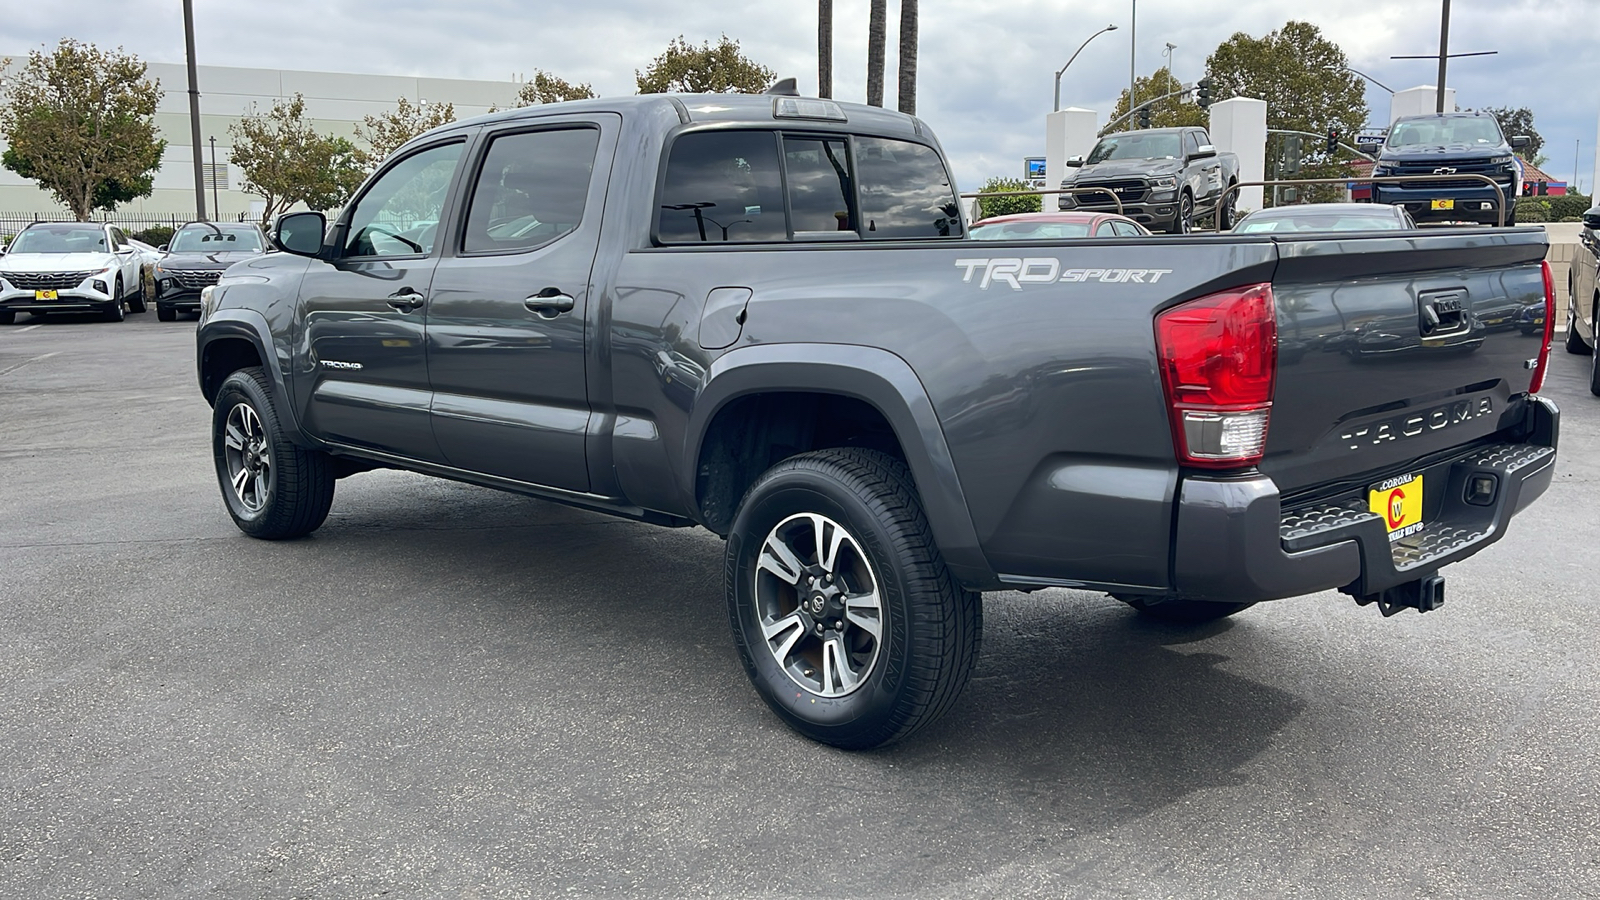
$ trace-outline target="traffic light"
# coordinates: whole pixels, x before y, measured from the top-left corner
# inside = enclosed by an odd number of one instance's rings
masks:
[[[1339,129],[1330,129],[1327,136],[1326,147],[1326,151],[1331,154],[1336,152],[1339,147],[1341,136]]]
[[[1203,77],[1197,82],[1196,91],[1196,102],[1201,109],[1208,109],[1213,101],[1213,87],[1214,83],[1210,77]]]
[[[1151,108],[1147,105],[1139,108],[1137,114],[1138,124],[1141,129],[1148,129],[1152,127]]]

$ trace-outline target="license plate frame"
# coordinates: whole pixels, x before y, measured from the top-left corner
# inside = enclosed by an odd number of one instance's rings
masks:
[[[37,290],[33,292],[35,301],[53,301],[59,299],[59,292],[56,290]]]
[[[1423,503],[1425,493],[1423,473],[1409,473],[1371,485],[1368,491],[1369,510],[1382,519],[1388,533],[1389,540],[1393,542],[1418,533],[1426,527]]]
[[[1431,201],[1431,209],[1436,211],[1443,210],[1454,210],[1455,206],[1455,199],[1436,199]]]

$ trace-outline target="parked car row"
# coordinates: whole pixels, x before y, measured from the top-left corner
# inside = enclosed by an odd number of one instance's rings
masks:
[[[256,224],[195,222],[182,226],[167,245],[157,248],[128,238],[117,225],[88,223],[32,223],[19,232],[0,256],[0,324],[14,324],[18,313],[41,316],[52,313],[97,313],[109,321],[122,321],[127,313],[142,313],[153,303],[162,322],[175,320],[179,312],[198,312],[201,289],[217,282],[223,270],[237,261],[266,252],[269,244]]]

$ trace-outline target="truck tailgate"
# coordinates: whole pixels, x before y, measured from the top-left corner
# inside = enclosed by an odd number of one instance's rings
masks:
[[[1281,240],[1273,284],[1279,331],[1279,368],[1262,471],[1271,476],[1285,496],[1315,492],[1342,482],[1347,489],[1365,477],[1388,477],[1433,454],[1478,441],[1518,422],[1543,335],[1545,297],[1541,264],[1547,241],[1541,229],[1528,228]]]

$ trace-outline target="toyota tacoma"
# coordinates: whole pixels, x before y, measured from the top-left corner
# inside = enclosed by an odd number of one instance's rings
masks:
[[[1264,601],[1336,589],[1386,612],[1435,609],[1443,599],[1442,567],[1485,549],[1551,483],[1559,411],[1538,393],[1551,337],[1484,328],[1478,312],[1552,303],[1542,231],[1100,237],[1043,241],[970,241],[946,160],[926,123],[889,110],[781,94],[606,98],[517,109],[452,124],[418,137],[388,159],[331,225],[315,211],[280,217],[271,235],[281,250],[236,264],[205,292],[197,340],[198,386],[214,410],[211,438],[221,495],[240,530],[265,540],[301,537],[324,523],[340,477],[382,466],[502,489],[665,526],[701,526],[725,538],[726,601],[735,647],[758,694],[790,727],[827,744],[866,749],[906,736],[950,709],[972,671],[981,635],[981,592],[1059,587],[1105,592],[1148,615],[1185,622],[1220,618]]]

